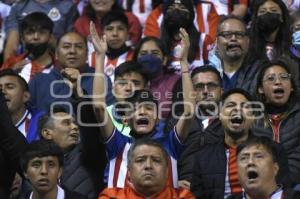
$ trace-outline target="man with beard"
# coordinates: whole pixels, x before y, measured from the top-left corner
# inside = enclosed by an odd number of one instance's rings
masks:
[[[248,53],[249,39],[247,32],[245,23],[237,16],[230,15],[223,18],[220,22],[218,26],[217,33],[217,43],[216,50],[217,54],[209,58],[209,62],[213,62],[212,58],[220,59],[221,66],[217,66],[219,71],[222,71],[223,82],[222,86],[225,91],[237,87],[241,87],[242,83],[239,77],[245,72],[243,72],[245,68],[244,64],[247,53]]]
[[[248,138],[254,118],[251,104],[252,98],[247,92],[241,89],[232,89],[224,94],[222,97],[222,106],[220,109],[219,118],[222,124],[222,129],[224,132],[224,138],[218,142],[204,146],[200,151],[195,154],[194,166],[192,174],[191,189],[197,198],[214,199],[222,199],[234,194],[242,193],[242,188],[239,183],[237,174],[236,155],[236,147]]]
[[[190,183],[192,179],[192,173],[194,158],[194,154],[198,151],[206,144],[217,141],[215,139],[222,139],[223,134],[220,122],[217,118],[219,110],[218,109],[219,102],[223,91],[221,87],[222,81],[220,74],[216,69],[211,66],[204,66],[200,67],[193,70],[191,75],[193,86],[195,90],[197,95],[196,102],[197,103],[196,110],[196,116],[193,121],[189,130],[189,135],[186,141],[187,146],[178,162],[178,169],[179,173],[180,185],[186,188],[190,188]]]
[[[48,72],[51,67],[53,66],[54,58],[50,51],[49,44],[54,25],[50,18],[46,14],[39,12],[35,12],[26,16],[21,22],[20,26],[21,38],[25,44],[26,52],[20,55],[11,57],[4,63],[2,68],[11,68],[19,72],[22,77],[28,82],[36,73],[41,72]]]

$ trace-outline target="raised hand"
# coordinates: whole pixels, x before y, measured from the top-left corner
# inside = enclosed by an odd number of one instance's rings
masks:
[[[96,30],[94,23],[91,20],[90,25],[90,30],[91,40],[93,44],[95,51],[99,54],[105,54],[107,50],[108,46],[107,48],[106,36],[104,35],[100,38]]]
[[[181,51],[180,60],[185,61],[187,61],[188,55],[190,44],[189,36],[187,32],[186,32],[184,28],[180,28],[179,31],[179,36],[181,39],[181,47],[182,47]]]

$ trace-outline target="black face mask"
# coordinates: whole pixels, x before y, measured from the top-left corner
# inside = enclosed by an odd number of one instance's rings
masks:
[[[48,43],[42,43],[40,44],[26,44],[25,46],[29,53],[33,58],[37,58],[44,54],[48,48]]]
[[[281,15],[277,13],[273,13],[267,12],[266,14],[259,16],[258,15],[257,23],[260,31],[261,31],[265,34],[270,34],[276,30],[276,28],[278,28],[282,22],[281,19]]]
[[[178,31],[180,27],[185,28],[187,28],[190,24],[191,23],[190,18],[190,14],[187,12],[176,9],[175,9],[171,11],[166,13],[164,17],[164,22],[168,29],[171,29],[172,31],[176,30]]]

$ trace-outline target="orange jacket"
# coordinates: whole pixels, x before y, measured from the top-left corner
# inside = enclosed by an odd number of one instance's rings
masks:
[[[99,195],[98,199],[109,199],[113,198],[122,199],[145,199],[146,197],[136,192],[133,188],[129,187],[125,187],[127,188],[107,188]],[[162,191],[157,194],[146,198],[149,199],[195,199],[191,192],[186,189],[182,189],[182,188],[177,189],[167,186],[162,190]]]

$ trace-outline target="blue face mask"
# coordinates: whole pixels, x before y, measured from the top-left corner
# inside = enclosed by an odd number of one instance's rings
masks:
[[[162,70],[163,66],[162,59],[154,55],[150,54],[146,54],[139,57],[137,61],[138,61],[138,63],[142,64],[147,73],[151,76],[158,74]]]
[[[298,32],[294,32],[292,35],[292,43],[295,48],[300,49],[300,31],[296,31]]]

